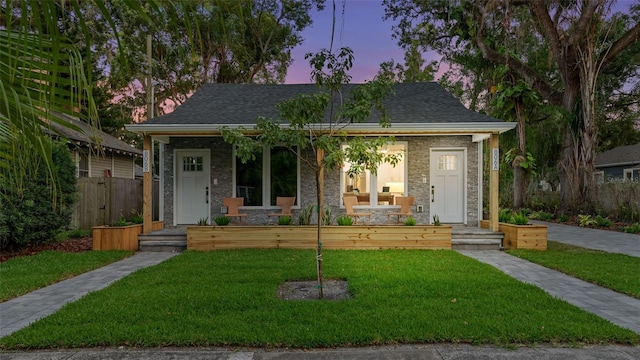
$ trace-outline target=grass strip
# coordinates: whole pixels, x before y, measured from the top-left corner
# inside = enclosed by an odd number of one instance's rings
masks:
[[[638,344],[640,335],[614,325],[596,316],[548,295],[537,287],[517,281],[492,267],[452,251],[398,250],[358,251],[324,251],[325,278],[347,279],[354,298],[340,301],[288,301],[277,298],[277,288],[283,281],[315,278],[315,252],[307,250],[285,250],[245,249],[213,252],[185,252],[156,266],[138,271],[103,290],[89,294],[76,302],[68,304],[56,313],[0,340],[1,349],[18,349],[117,346],[155,347],[160,346],[243,346],[307,348],[412,343],[460,342],[478,344],[569,343],[613,343]]]
[[[509,250],[508,253],[535,263],[561,272],[588,282],[640,299],[640,258],[597,250],[588,249],[572,245],[552,241],[548,241],[548,251],[524,250]]]
[[[122,251],[90,251],[73,253],[57,251],[44,251],[32,256],[22,256],[14,258],[0,264],[0,303],[46,286],[103,266],[134,254],[132,252]]]

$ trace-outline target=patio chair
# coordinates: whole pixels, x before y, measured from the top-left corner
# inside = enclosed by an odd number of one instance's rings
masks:
[[[276,197],[276,205],[281,207],[281,213],[268,213],[268,222],[270,225],[272,217],[278,218],[287,216],[292,217],[291,208],[295,203],[296,197]]]
[[[247,221],[247,213],[239,213],[239,206],[243,206],[244,202],[244,197],[237,197],[235,198],[223,198],[223,205],[227,207],[227,214],[224,215],[231,218],[238,218],[241,225],[243,218],[246,225]]]
[[[414,196],[400,196],[395,198],[395,204],[401,206],[400,212],[391,212],[387,213],[388,220],[386,221],[390,222],[390,217],[396,216],[396,224],[400,224],[400,218],[404,216],[404,217],[408,217],[412,216],[411,207],[414,202]]]
[[[368,217],[368,223],[371,224],[371,218],[372,212],[357,212],[359,213],[354,212],[353,207],[354,205],[358,205],[358,198],[355,196],[343,196],[343,200],[345,207],[347,216],[354,218],[354,225],[357,225],[359,217]]]

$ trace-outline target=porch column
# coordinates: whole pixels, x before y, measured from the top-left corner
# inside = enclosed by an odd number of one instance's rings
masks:
[[[152,229],[152,167],[153,165],[151,143],[152,145],[151,136],[144,134],[143,143],[143,234],[149,234]]]
[[[490,229],[494,232],[498,232],[499,192],[499,167],[500,163],[499,158],[499,134],[491,134],[489,141],[490,153],[490,165],[489,169],[490,173],[490,190],[489,194],[490,212]]]

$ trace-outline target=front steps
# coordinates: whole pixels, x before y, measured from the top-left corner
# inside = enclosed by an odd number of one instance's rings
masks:
[[[502,232],[495,233],[488,230],[477,227],[469,227],[462,225],[454,225],[452,228],[452,250],[498,250],[502,249],[502,241],[504,236]]]
[[[187,240],[186,229],[176,228],[169,228],[153,232],[150,234],[141,234],[138,236],[139,244],[139,251],[158,252],[181,252],[187,249]]]

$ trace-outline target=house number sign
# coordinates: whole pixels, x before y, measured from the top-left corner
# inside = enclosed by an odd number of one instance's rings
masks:
[[[143,172],[150,172],[150,151],[148,150],[143,150]]]
[[[494,171],[498,171],[499,169],[499,150],[498,148],[494,148],[493,150],[492,148],[492,170]]]

